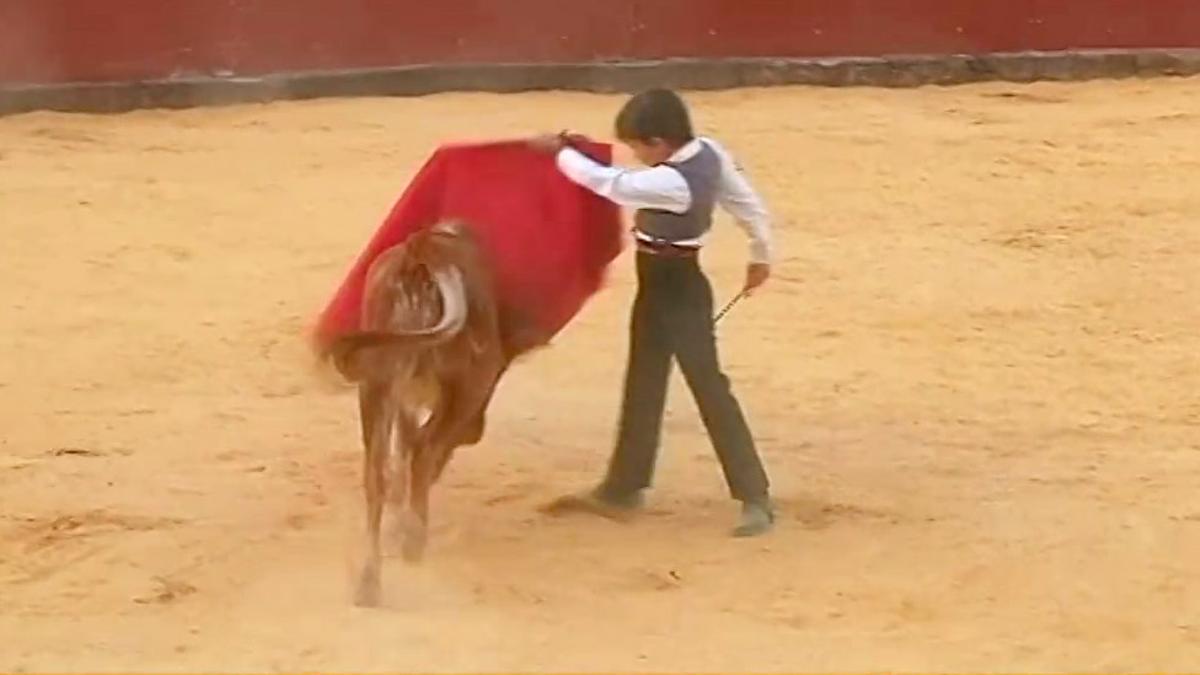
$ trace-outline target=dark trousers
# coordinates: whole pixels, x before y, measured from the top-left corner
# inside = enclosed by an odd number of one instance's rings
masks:
[[[618,438],[603,488],[611,494],[624,495],[650,486],[659,443],[672,358],[677,360],[695,400],[724,472],[732,496],[744,502],[767,497],[768,481],[740,406],[719,364],[713,325],[713,293],[696,257],[668,257],[639,252],[637,258],[638,290],[632,313],[630,346]]]

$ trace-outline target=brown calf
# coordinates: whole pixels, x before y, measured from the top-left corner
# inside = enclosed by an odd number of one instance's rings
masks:
[[[357,584],[356,604],[370,606],[378,604],[380,594],[380,530],[385,501],[400,510],[404,560],[415,562],[423,556],[428,536],[429,494],[456,447],[478,443],[483,434],[486,410],[501,376],[515,356],[539,343],[534,331],[518,329],[519,323],[499,309],[489,263],[469,229],[460,222],[448,222],[418,233],[380,255],[368,271],[363,302],[362,331],[342,337],[331,346],[328,355],[345,378],[358,383],[363,442],[365,447],[364,476],[367,516],[368,553]]]

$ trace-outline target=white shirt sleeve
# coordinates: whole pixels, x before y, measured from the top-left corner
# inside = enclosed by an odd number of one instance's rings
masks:
[[[559,152],[556,159],[558,168],[567,178],[600,196],[608,199],[623,207],[634,209],[655,209],[684,214],[691,206],[691,192],[683,176],[673,168],[662,166],[633,171],[600,164],[572,148],[566,147]]]
[[[722,160],[722,178],[718,187],[717,202],[727,212],[736,219],[737,223],[747,234],[750,240],[750,262],[770,264],[773,257],[773,246],[770,216],[761,198],[749,183],[729,153],[718,144],[710,139],[704,139]]]

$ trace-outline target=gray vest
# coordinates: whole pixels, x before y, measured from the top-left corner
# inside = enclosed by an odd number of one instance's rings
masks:
[[[681,214],[655,209],[641,209],[635,215],[635,224],[638,231],[653,238],[669,243],[699,238],[708,232],[711,226],[722,167],[719,155],[708,144],[701,141],[699,151],[692,157],[682,162],[669,162],[664,164],[677,170],[684,178],[689,188],[692,200],[689,210]]]

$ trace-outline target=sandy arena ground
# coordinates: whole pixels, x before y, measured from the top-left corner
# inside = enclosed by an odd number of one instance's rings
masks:
[[[349,605],[349,565],[358,536],[359,451],[353,395],[313,375],[301,334],[411,174],[438,142],[571,127],[604,135],[620,98],[561,94],[337,101],[105,116],[38,114],[0,119],[0,412],[0,670],[574,670],[1184,670],[1200,664],[1200,95],[1200,80],[1162,80],[888,91],[790,88],[692,95],[700,126],[735,149],[776,212],[781,260],[770,291],[739,307],[722,326],[723,355],[760,437],[782,508],[778,531],[756,542],[725,538],[735,513],[689,398],[677,385],[653,510],[634,524],[539,515],[541,503],[599,478],[612,440],[632,279],[628,254],[613,269],[611,284],[551,348],[514,370],[497,398],[486,443],[458,455],[437,495],[435,543],[423,568],[388,563],[388,607],[370,612]],[[741,233],[724,219],[705,260],[723,299],[735,291],[746,251]]]

